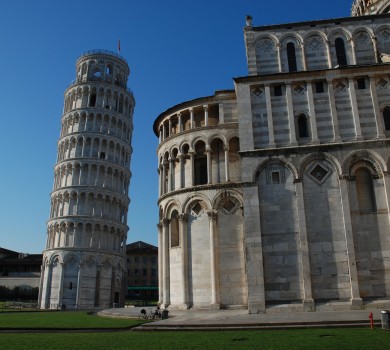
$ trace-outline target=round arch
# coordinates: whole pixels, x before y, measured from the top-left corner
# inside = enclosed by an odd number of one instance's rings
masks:
[[[273,164],[280,164],[286,167],[290,170],[293,175],[294,179],[298,179],[298,172],[295,166],[289,161],[285,159],[275,158],[271,158],[263,161],[258,165],[253,173],[252,180],[252,182],[257,182],[260,174],[268,165]]]

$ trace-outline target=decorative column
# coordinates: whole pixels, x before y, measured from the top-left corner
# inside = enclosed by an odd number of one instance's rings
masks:
[[[330,45],[331,45],[329,40],[326,41],[327,54],[328,64],[328,68],[332,68],[331,50]]]
[[[189,306],[189,300],[188,277],[188,252],[187,229],[187,214],[179,214],[178,218],[179,220],[179,231],[181,246],[181,267],[182,289],[182,307],[187,310]]]
[[[282,63],[281,54],[281,46],[283,46],[279,43],[276,44],[277,54],[278,66],[279,72],[282,72],[282,65],[281,61]]]
[[[81,292],[81,287],[82,269],[82,263],[79,264],[79,265],[77,281],[76,299],[76,303],[75,307],[77,310],[80,306]]]
[[[351,46],[352,60],[352,65],[356,65],[356,60],[355,47],[355,43],[353,38],[351,37],[349,41]]]
[[[46,309],[50,309],[50,305],[51,289],[52,271],[52,264],[50,263],[48,263],[45,269],[45,273],[47,270],[46,281],[46,285],[45,292],[46,290],[44,306]]]
[[[229,157],[229,146],[227,145],[224,146],[225,158],[225,180],[226,182],[230,182],[230,173],[229,168],[230,170]]]
[[[189,150],[190,158],[190,170],[191,182],[191,186],[193,186],[195,185],[195,181],[194,166],[194,152],[193,150]]]
[[[61,308],[62,302],[63,289],[64,275],[64,268],[65,264],[66,263],[62,262],[58,265],[60,265],[60,275],[58,289],[58,307]]]
[[[170,219],[162,219],[163,229],[163,233],[162,237],[163,245],[163,308],[167,308],[170,303],[170,277],[169,254],[169,229]]]
[[[182,116],[180,112],[178,114],[178,119],[179,131],[180,133],[183,132]]]
[[[95,294],[94,307],[99,307],[100,293],[100,287],[101,269],[101,264],[97,264],[96,270],[95,289]],[[115,292],[115,279],[114,277],[114,282],[112,290]],[[111,308],[114,305],[110,305]]]
[[[204,110],[204,123],[207,128],[208,124],[208,105],[205,105],[203,106]]]
[[[39,292],[38,299],[38,309],[40,309],[42,304],[42,297],[43,283],[45,271],[45,266],[43,263],[40,268],[41,269],[40,278]]]
[[[225,123],[224,118],[224,107],[223,103],[219,103],[219,113],[218,118],[219,116],[218,124],[223,124]]]
[[[377,38],[378,37],[374,36],[373,35],[372,40],[373,49],[375,53],[375,63],[379,63],[380,61],[379,53],[377,45]]]
[[[218,246],[217,241],[217,231],[216,227],[217,215],[217,211],[208,211],[207,213],[209,217],[210,242],[210,259],[211,267],[210,265],[211,273],[211,307],[214,309],[220,309],[219,300],[219,282],[218,269],[217,250]]]
[[[390,172],[388,171],[386,172],[384,172],[384,179],[383,177],[384,183],[385,191],[388,214],[389,221],[390,219]]]
[[[358,276],[356,262],[356,258],[353,237],[352,225],[351,221],[349,200],[348,193],[348,189],[347,180],[354,180],[354,178],[346,175],[342,175],[339,177],[341,201],[342,207],[342,211],[344,223],[344,230],[347,249],[348,264],[350,275],[351,297],[350,301],[353,309],[360,309],[363,303],[360,297],[359,289]]]
[[[212,183],[212,163],[211,154],[211,150],[210,148],[206,148],[207,162],[207,183],[210,184]]]
[[[370,90],[372,102],[373,110],[375,116],[377,135],[377,139],[381,139],[385,138],[385,131],[383,118],[381,114],[378,98],[376,85],[376,81],[375,76],[371,76],[369,77],[370,81]]]
[[[290,144],[291,146],[295,146],[297,145],[297,141],[295,127],[294,112],[292,100],[291,84],[286,84],[286,90],[287,106],[288,116],[290,135]]]
[[[173,175],[172,158],[169,158],[168,161],[168,187],[167,192],[173,191],[172,190],[172,179]]]
[[[301,47],[302,55],[303,58],[302,61],[303,70],[306,71],[307,69],[307,63],[305,49],[305,45],[303,43],[299,46]]]
[[[167,188],[166,179],[166,166],[167,162],[164,160],[162,166],[162,172],[163,170],[162,179],[162,192],[163,194],[167,193],[167,189],[166,186]]]
[[[272,103],[271,98],[270,87],[269,85],[265,85],[266,106],[267,114],[267,122],[269,141],[269,148],[273,148],[277,145],[275,143],[274,132],[273,122],[272,113]]]
[[[340,134],[339,131],[338,118],[334,93],[333,82],[332,80],[327,80],[328,85],[328,89],[329,101],[331,113],[332,120],[333,132],[334,137],[333,142],[340,142],[341,140]]]
[[[185,168],[184,170],[185,155],[181,154],[178,155],[179,160],[179,164],[180,178],[180,182],[179,186],[180,188],[184,188],[185,186]]]
[[[312,144],[319,144],[320,142],[318,136],[316,120],[316,116],[314,104],[313,91],[313,87],[312,82],[308,81],[307,84],[307,90],[309,106],[309,112],[310,120]]]
[[[194,112],[193,108],[191,108],[189,109],[190,113],[190,129],[193,129],[194,127]]]
[[[350,78],[348,79],[349,83],[349,91],[351,103],[352,113],[354,123],[355,131],[355,139],[358,140],[363,140],[363,138],[361,130],[360,120],[357,102],[355,88],[354,80]]]
[[[309,251],[307,234],[305,214],[304,197],[303,192],[302,179],[296,179],[294,180],[296,191],[297,205],[298,219],[299,229],[300,251],[300,255],[302,272],[303,294],[303,305],[305,311],[315,311],[315,306],[314,301],[312,295],[311,276]]]
[[[157,223],[158,235],[158,286],[159,294],[158,303],[160,306],[163,302],[163,236],[162,238],[163,233],[162,232],[163,226],[160,222],[158,225]]]

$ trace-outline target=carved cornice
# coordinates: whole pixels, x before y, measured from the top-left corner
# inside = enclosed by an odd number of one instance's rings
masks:
[[[346,174],[341,174],[339,177],[340,180],[353,181],[357,180],[356,179],[356,178],[357,177]]]
[[[239,189],[245,186],[245,183],[238,183],[228,182],[230,183],[211,184],[205,185],[201,185],[189,187],[172,191],[163,195],[159,198],[158,203],[159,203],[163,200],[170,197],[175,196],[186,193],[193,193],[210,190],[236,189]]]
[[[238,152],[241,157],[272,157],[283,156],[287,157],[290,155],[298,155],[300,154],[305,155],[309,152],[313,153],[318,152],[330,152],[346,150],[357,150],[373,148],[382,148],[390,146],[390,139],[383,139],[379,140],[354,141],[348,142],[327,143],[316,145],[302,145],[291,147],[292,146],[274,148],[270,149],[261,149],[246,151],[240,151]]]
[[[164,140],[160,142],[157,148],[157,153],[161,147],[167,142],[176,138],[193,133],[199,133],[203,134],[205,132],[203,131],[212,130],[228,130],[233,129],[237,130],[238,128],[238,122],[231,122],[233,123],[228,123],[215,125],[211,126],[199,127],[187,130],[177,133],[165,138]]]

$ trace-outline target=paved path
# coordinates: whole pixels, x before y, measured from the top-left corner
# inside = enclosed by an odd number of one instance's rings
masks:
[[[197,310],[169,310],[168,319],[158,321],[145,324],[136,330],[158,330],[221,329],[278,329],[320,327],[370,327],[369,315],[372,311],[375,327],[381,327],[381,310],[377,309],[372,310],[312,312],[287,312],[256,314],[248,314],[247,310],[221,310],[215,311]],[[141,307],[134,307],[102,310],[99,314],[103,316],[114,317],[138,317]],[[143,307],[148,311],[154,309],[150,307]]]

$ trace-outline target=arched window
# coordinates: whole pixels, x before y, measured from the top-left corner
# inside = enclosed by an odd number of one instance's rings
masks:
[[[355,176],[355,180],[356,186],[357,196],[359,207],[360,212],[367,213],[376,211],[375,198],[372,176],[370,172],[367,169],[361,168],[356,171]]]
[[[204,142],[201,141],[196,144],[195,150],[194,161],[194,177],[195,185],[198,185],[207,184],[208,180],[207,165],[207,159],[206,150]]]
[[[291,42],[287,44],[287,58],[288,62],[289,72],[296,72],[297,70],[297,65],[296,56],[295,47],[294,43],[291,43]]]
[[[383,111],[383,115],[385,130],[390,130],[390,107],[386,106],[388,107],[385,107]]]
[[[90,101],[89,106],[91,107],[95,107],[96,103],[96,94],[94,93],[92,93],[90,97]]]
[[[170,226],[170,240],[171,248],[174,247],[176,247],[180,245],[179,230],[179,226],[178,213],[176,210],[172,213],[171,217]]]
[[[307,120],[306,116],[304,114],[300,114],[297,119],[298,129],[298,137],[300,138],[304,138],[309,137],[308,129]]]
[[[335,41],[335,46],[336,52],[337,62],[339,66],[346,66],[347,64],[347,60],[344,41],[342,38],[337,38]]]

